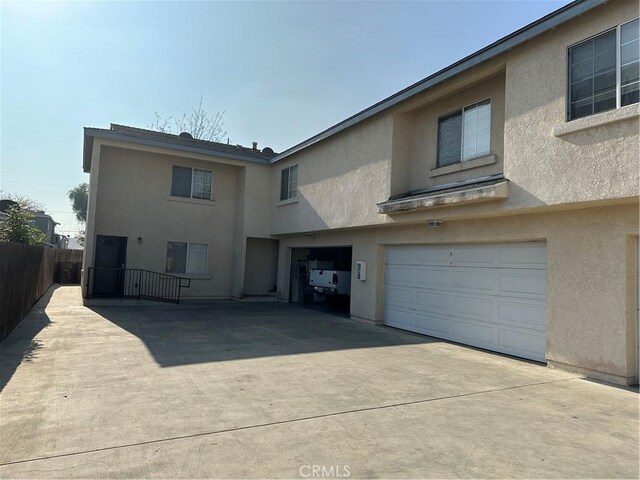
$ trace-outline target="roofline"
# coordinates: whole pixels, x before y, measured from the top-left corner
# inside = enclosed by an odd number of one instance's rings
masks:
[[[269,165],[269,160],[256,158],[251,156],[191,146],[176,144],[159,140],[148,139],[109,130],[97,128],[85,127],[84,130],[85,142],[87,137],[100,138],[117,141],[128,142],[153,147],[167,148],[170,149],[216,157],[220,157],[234,160],[250,162],[265,165]],[[91,152],[84,151],[84,162],[85,172],[90,171],[91,156]]]
[[[371,117],[431,88],[446,80],[505,52],[596,7],[605,3],[610,0],[577,0],[558,9],[464,58],[367,108],[315,135],[282,152],[270,160],[270,163],[274,163],[321,141]]]
[[[44,218],[50,220],[55,225],[60,225],[60,223],[55,221],[49,214],[44,213],[32,212],[34,216],[34,218]]]

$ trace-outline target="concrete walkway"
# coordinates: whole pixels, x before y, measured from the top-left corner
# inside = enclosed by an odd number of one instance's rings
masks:
[[[592,382],[542,366],[383,327],[366,326],[347,319],[285,305],[224,302],[214,304],[83,308],[77,287],[61,287],[50,291],[0,347],[2,379],[0,383],[0,478],[307,478],[318,477],[457,478],[472,477],[563,478],[639,478],[638,444],[638,393]]]

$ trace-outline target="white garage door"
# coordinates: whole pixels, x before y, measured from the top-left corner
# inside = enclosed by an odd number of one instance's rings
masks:
[[[537,243],[522,243],[477,245],[408,246],[388,247],[386,251],[385,288],[385,324],[399,328],[513,355],[545,362],[546,263],[546,244]]]

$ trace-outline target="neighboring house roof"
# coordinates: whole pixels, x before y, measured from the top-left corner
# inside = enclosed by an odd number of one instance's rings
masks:
[[[54,221],[52,217],[45,213],[44,211],[28,210],[35,218],[45,219],[49,221],[55,225],[59,225],[60,223]],[[13,206],[18,205],[18,202],[12,200],[6,199],[2,199],[4,200],[0,200],[0,213],[4,213],[7,210]]]
[[[10,208],[16,205],[18,205],[18,203],[12,200],[7,199],[4,199],[0,200],[0,212],[4,212]]]
[[[32,212],[35,218],[40,218],[45,219],[49,221],[55,225],[60,225],[60,223],[59,222],[55,222],[53,218],[49,215],[42,211],[37,211],[33,212],[32,210]]]
[[[503,53],[596,7],[607,2],[609,0],[577,0],[500,39],[495,42],[439,71],[365,109],[277,155],[270,162],[274,163],[321,141],[425,91],[459,74]]]
[[[268,148],[261,150],[235,145],[181,137],[177,135],[111,123],[110,129],[85,127],[84,160],[83,164],[85,173],[90,170],[91,155],[94,137],[137,143],[150,146],[165,147],[196,153],[219,156],[236,160],[240,160],[266,164],[277,155]]]

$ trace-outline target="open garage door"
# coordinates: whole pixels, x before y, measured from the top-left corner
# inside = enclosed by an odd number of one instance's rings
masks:
[[[291,253],[290,280],[290,293],[289,298],[291,303],[298,303],[310,308],[317,310],[348,315],[350,310],[351,280],[352,246],[332,246],[326,247],[292,248]]]
[[[385,290],[385,324],[391,326],[453,341],[538,361],[545,362],[546,292],[546,244],[541,242],[503,244],[416,246],[391,246],[386,249]]]

